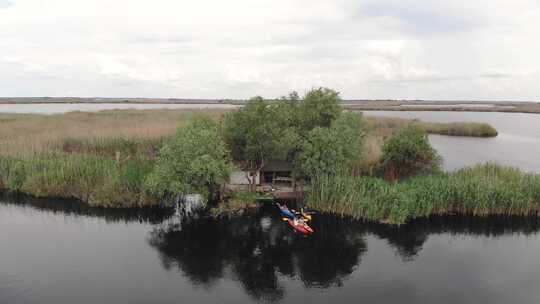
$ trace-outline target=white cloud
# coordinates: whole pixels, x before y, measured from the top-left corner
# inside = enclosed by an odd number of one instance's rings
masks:
[[[540,41],[540,3],[534,0],[492,0],[437,2],[422,0],[372,0],[359,2],[351,0],[278,0],[180,1],[100,0],[88,1],[66,0],[19,0],[11,2],[0,0],[0,96],[139,96],[196,98],[247,97],[258,94],[270,97],[280,96],[292,90],[302,91],[315,86],[327,86],[340,90],[345,98],[501,99],[539,99]]]
[[[12,1],[8,0],[0,0],[0,9],[5,8],[7,8],[12,6],[15,4]]]

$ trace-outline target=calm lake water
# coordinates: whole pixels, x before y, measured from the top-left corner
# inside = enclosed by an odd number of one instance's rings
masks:
[[[73,104],[0,104],[0,113],[23,113],[46,114],[58,114],[76,111],[93,112],[104,110],[138,109],[140,110],[159,109],[233,109],[240,106],[229,104],[198,104],[194,103],[188,104],[136,104],[106,103],[99,103],[93,104],[87,103]]]
[[[414,118],[429,122],[479,122],[488,123],[495,127],[499,133],[498,137],[490,138],[457,137],[437,135],[430,135],[430,141],[444,159],[444,168],[451,171],[460,168],[490,161],[519,168],[526,171],[540,173],[540,114],[469,112],[449,112],[409,111],[405,112],[389,111],[365,111],[364,116],[381,116],[407,118]]]
[[[317,215],[314,223],[315,233],[307,238],[296,235],[279,218],[277,211],[270,207],[248,217],[218,221],[203,217],[181,220],[172,210],[129,211],[93,209],[74,205],[68,202],[24,198],[2,197],[0,203],[0,303],[221,303],[254,303],[258,302],[309,303],[540,303],[540,234],[540,220],[530,218],[499,218],[439,217],[416,221],[398,228],[383,225],[341,220],[328,216]]]

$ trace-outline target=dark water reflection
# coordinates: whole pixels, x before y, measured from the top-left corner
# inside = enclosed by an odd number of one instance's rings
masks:
[[[7,205],[11,205],[18,206],[22,208],[30,208],[47,212],[60,214],[64,216],[76,216],[101,218],[108,222],[126,222],[124,223],[134,222],[156,224],[161,223],[168,218],[175,214],[175,210],[171,208],[123,208],[119,209],[109,208],[96,208],[76,201],[65,199],[45,199],[33,197],[22,194],[17,194],[2,192],[0,190],[0,203]]]
[[[0,303],[249,303],[253,302],[368,303],[537,303],[540,298],[540,258],[539,220],[535,218],[510,217],[437,217],[416,220],[400,227],[341,219],[318,214],[313,224],[316,233],[309,237],[295,236],[272,208],[265,208],[258,213],[240,218],[216,220],[200,214],[190,219],[179,219],[172,210],[100,210],[64,202],[23,198],[3,197],[0,209]]]
[[[342,285],[344,279],[352,273],[366,249],[362,230],[357,230],[352,226],[345,226],[338,220],[327,220],[317,225],[318,233],[310,237],[304,237],[290,233],[290,229],[276,217],[270,217],[268,212],[243,218],[216,220],[205,218],[157,228],[151,232],[150,244],[158,250],[164,266],[168,269],[176,267],[189,278],[192,283],[210,286],[217,280],[230,273],[231,278],[239,281],[247,293],[256,299],[275,300],[283,298],[285,293],[284,279],[300,279],[305,287],[325,288]]]

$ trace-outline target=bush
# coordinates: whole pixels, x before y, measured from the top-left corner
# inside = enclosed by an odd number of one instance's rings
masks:
[[[163,199],[175,198],[181,195],[198,193],[204,195],[211,196],[219,186],[227,181],[231,170],[230,158],[229,153],[218,131],[218,124],[208,117],[202,116],[194,119],[189,126],[179,129],[174,137],[162,147],[157,157],[155,167],[146,180],[145,187],[150,195]]]
[[[308,133],[307,137],[303,142],[298,160],[301,168],[302,172],[311,178],[321,175],[336,174],[340,172],[349,170],[352,165],[360,159],[362,150],[361,148],[365,138],[365,124],[361,115],[354,113],[343,113],[335,120],[329,128],[317,127]]]
[[[436,171],[440,169],[441,162],[441,158],[435,150],[431,146],[427,137],[427,133],[419,126],[415,124],[410,124],[402,129],[385,141],[382,148],[381,167],[387,178],[391,180],[406,178],[420,173],[424,173]]]

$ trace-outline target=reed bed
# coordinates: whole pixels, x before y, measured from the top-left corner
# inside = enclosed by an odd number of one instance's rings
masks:
[[[523,173],[516,169],[510,168],[488,163],[450,173],[415,177],[399,183],[390,183],[380,179],[369,177],[352,177],[345,175],[331,177],[327,176],[321,177],[313,181],[307,200],[309,207],[322,212],[327,212],[371,220],[400,224],[412,218],[446,214],[489,215],[526,215],[537,214],[540,210],[540,175]]]
[[[77,141],[81,147],[94,145],[98,146],[113,143],[116,139],[141,142],[146,140],[159,141],[164,138],[171,136],[179,126],[183,126],[194,116],[202,112],[204,110],[110,110],[112,111],[89,112],[72,112],[64,114],[47,115],[33,114],[0,114],[0,155],[10,156],[25,157],[43,153],[58,152],[63,152],[64,148]],[[223,111],[205,109],[204,113],[216,118],[222,117]]]
[[[115,143],[121,146],[128,141],[140,142],[144,149],[145,144],[154,143],[158,145],[163,139],[173,135],[177,127],[185,125],[193,116],[202,113],[218,119],[222,116],[225,110],[115,110],[95,112],[72,112],[64,114],[47,115],[33,114],[0,114],[0,155],[24,157],[44,153],[57,152],[93,153],[103,148],[104,153],[109,153]],[[476,123],[450,123],[446,124],[428,123],[406,119],[382,117],[365,117],[372,131],[370,135],[372,139],[368,148],[376,152],[378,143],[399,129],[410,123],[417,123],[424,127],[428,133],[465,136],[495,136],[497,131],[488,125]]]
[[[133,207],[157,204],[156,200],[146,194],[142,186],[147,175],[153,168],[155,155],[162,145],[175,131],[201,112],[196,110],[114,110],[91,113],[83,112],[74,112],[56,115],[16,114],[0,114],[0,189],[25,193],[39,197],[51,197],[74,198],[96,206],[109,207]],[[205,114],[218,119],[224,112],[204,110]]]
[[[72,198],[80,200],[95,206],[110,207],[136,207],[156,204],[156,201],[144,193],[143,184],[145,177],[152,169],[152,162],[142,159],[133,159],[121,163],[109,158],[90,155],[70,155],[48,154],[23,160],[12,157],[0,156],[0,188],[6,189],[10,191],[27,193],[37,197],[51,197]]]
[[[376,135],[383,138],[388,136],[407,125],[412,123],[417,124],[430,134],[437,134],[453,136],[484,137],[494,137],[498,135],[497,129],[486,123],[468,122],[436,123],[424,122],[419,120],[388,117],[366,117],[368,124]]]

